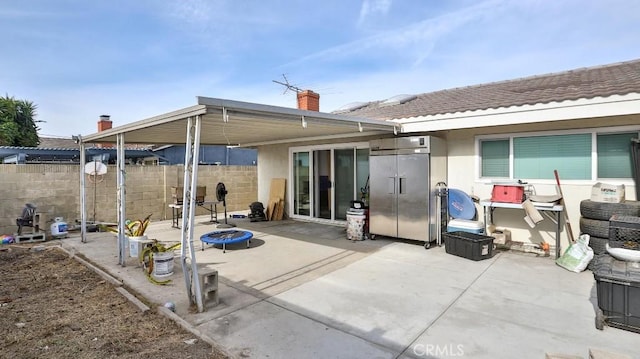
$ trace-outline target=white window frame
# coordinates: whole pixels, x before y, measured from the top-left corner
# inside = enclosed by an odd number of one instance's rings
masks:
[[[475,136],[475,181],[481,183],[490,183],[498,181],[517,180],[521,180],[529,183],[542,184],[555,184],[555,180],[541,179],[514,178],[514,169],[513,138],[526,137],[585,134],[586,133],[591,134],[592,141],[591,164],[591,179],[585,180],[567,180],[562,182],[569,184],[587,184],[591,185],[597,182],[602,181],[612,182],[617,184],[634,185],[633,178],[608,178],[600,180],[597,176],[598,172],[597,135],[615,134],[629,132],[636,132],[640,135],[640,126],[618,126],[616,127],[606,127],[566,130],[524,132],[504,133],[500,134],[480,135]],[[481,177],[482,166],[481,147],[481,142],[486,140],[509,140],[509,178],[497,177]]]

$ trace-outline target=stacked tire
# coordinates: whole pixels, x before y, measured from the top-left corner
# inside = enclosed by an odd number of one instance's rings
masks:
[[[598,202],[587,200],[583,200],[580,204],[580,211],[581,215],[580,222],[580,234],[590,234],[590,240],[589,245],[593,250],[595,255],[606,253],[606,245],[609,241],[609,228],[610,224],[609,219],[614,215],[633,216],[640,217],[640,201],[629,201],[620,203]]]

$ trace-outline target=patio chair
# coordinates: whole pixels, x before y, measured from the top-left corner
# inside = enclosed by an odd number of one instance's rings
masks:
[[[35,220],[36,214],[36,206],[30,203],[26,203],[24,208],[20,217],[16,219],[16,224],[18,227],[17,235],[22,235],[22,228],[26,226],[34,228],[35,233],[39,230],[39,223]]]

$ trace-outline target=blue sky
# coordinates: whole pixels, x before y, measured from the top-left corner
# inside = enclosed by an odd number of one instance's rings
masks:
[[[292,107],[296,106],[295,95],[271,80],[283,80],[283,73],[293,85],[320,93],[321,111],[330,112],[350,102],[381,100],[398,94],[419,93],[624,61],[640,58],[640,1],[634,0],[334,0],[313,1],[277,0],[189,0],[173,1],[0,0],[0,32],[4,35],[0,52],[0,90],[2,94],[32,101],[37,105],[42,135],[69,136],[96,132],[98,116],[108,113],[116,126],[197,104],[196,95]]]

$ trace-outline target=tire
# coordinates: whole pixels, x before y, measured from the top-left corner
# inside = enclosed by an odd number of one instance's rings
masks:
[[[580,220],[580,232],[584,234],[588,234],[592,237],[598,237],[608,239],[609,235],[609,220],[598,220],[581,217]]]
[[[607,245],[609,239],[592,236],[590,236],[589,245],[592,249],[594,253],[594,255],[597,255],[606,253],[606,243]]]
[[[583,200],[580,204],[580,212],[583,217],[596,220],[604,220],[608,221],[614,214],[632,216],[640,216],[640,201],[631,201],[620,203],[596,202],[589,200]]]
[[[594,258],[588,263],[586,270],[588,270],[592,272],[594,272],[594,262],[596,257],[594,254]]]

